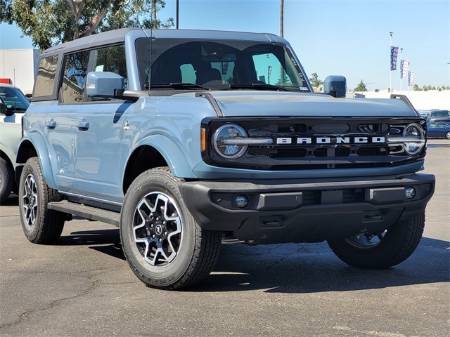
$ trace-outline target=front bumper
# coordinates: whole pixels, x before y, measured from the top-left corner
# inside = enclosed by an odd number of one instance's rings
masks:
[[[236,238],[257,243],[305,242],[316,242],[339,237],[345,237],[364,231],[375,233],[382,231],[395,223],[402,217],[407,217],[419,212],[423,212],[434,191],[435,179],[433,175],[423,174],[414,174],[410,176],[366,179],[330,180],[287,181],[283,180],[265,181],[198,181],[184,182],[181,186],[181,193],[188,208],[201,227],[208,230],[233,232]],[[239,208],[235,202],[236,196],[245,196],[248,201],[247,207]],[[415,198],[407,199],[405,195],[405,187],[415,187]]]

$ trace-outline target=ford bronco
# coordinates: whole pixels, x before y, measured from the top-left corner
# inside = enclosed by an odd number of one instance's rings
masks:
[[[23,120],[23,137],[17,156],[21,220],[24,234],[33,243],[53,243],[60,237],[64,224],[72,215],[119,225],[122,248],[129,265],[138,278],[149,286],[167,289],[178,289],[192,285],[208,275],[217,260],[223,236],[254,244],[314,242],[326,241],[338,257],[350,265],[363,268],[387,268],[398,264],[410,256],[418,245],[423,232],[425,207],[434,190],[434,176],[416,173],[423,169],[426,146],[426,124],[406,99],[345,99],[345,78],[338,76],[327,77],[324,94],[314,93],[301,64],[287,41],[275,35],[217,31],[124,29],[94,35],[53,47],[42,53],[31,104]]]

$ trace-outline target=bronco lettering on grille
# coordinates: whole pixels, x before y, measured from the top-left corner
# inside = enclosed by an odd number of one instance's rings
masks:
[[[276,139],[276,144],[381,144],[386,143],[385,137],[381,136],[372,137],[362,136],[322,136],[318,137],[280,137]]]

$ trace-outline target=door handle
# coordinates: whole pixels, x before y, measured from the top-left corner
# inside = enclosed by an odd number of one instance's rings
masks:
[[[89,129],[89,122],[83,119],[78,122],[78,129],[82,131],[85,131]]]
[[[51,120],[47,120],[46,123],[46,127],[49,129],[54,129],[56,126],[56,121],[53,119],[49,119]]]

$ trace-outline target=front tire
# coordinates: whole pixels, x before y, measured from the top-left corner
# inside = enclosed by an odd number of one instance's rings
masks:
[[[179,289],[191,286],[205,278],[213,268],[218,258],[221,242],[221,233],[203,230],[191,215],[182,198],[179,188],[179,180],[172,176],[167,168],[156,168],[144,172],[135,179],[129,188],[122,208],[120,230],[122,246],[126,258],[132,270],[138,278],[148,286],[165,289]]]
[[[49,202],[60,201],[60,196],[56,191],[48,187],[43,176],[38,158],[33,157],[28,160],[22,170],[19,187],[19,197],[20,217],[23,231],[28,240],[33,243],[40,244],[51,244],[56,242],[61,235],[66,217],[65,214],[53,210],[49,210],[47,206]]]
[[[343,261],[352,266],[360,268],[381,269],[389,268],[398,264],[405,260],[413,253],[420,241],[423,233],[425,220],[424,211],[399,221],[384,232],[377,235],[361,234],[349,238],[330,241],[328,243],[333,252]]]
[[[8,198],[13,188],[14,180],[14,172],[12,166],[4,159],[0,157],[0,204],[3,204]]]

